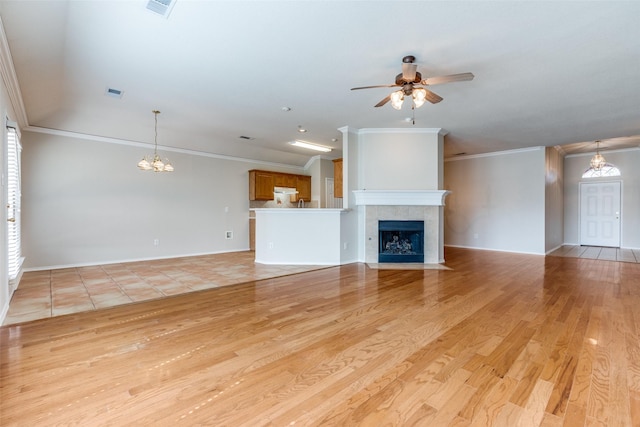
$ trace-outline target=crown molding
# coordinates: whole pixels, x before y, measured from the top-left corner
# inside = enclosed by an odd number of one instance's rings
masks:
[[[15,71],[13,61],[1,17],[0,19],[0,73],[8,94],[13,110],[17,117],[14,118],[17,122],[20,128],[28,127],[28,120],[18,80]]]
[[[27,126],[23,131],[66,137],[70,138],[81,139],[105,143],[152,149],[155,147],[153,143],[140,142],[114,138],[73,132],[34,126]],[[302,171],[306,168],[300,166],[281,163],[264,161],[253,159],[224,155],[168,146],[158,145],[158,149],[167,152],[179,153],[196,156],[221,159],[225,160],[288,168]]]
[[[600,154],[606,157],[606,153],[618,153],[631,152],[640,150],[640,146],[636,147],[631,147],[627,148],[615,149],[599,150]],[[579,157],[588,157],[592,156],[597,152],[593,151],[594,152],[581,153],[569,154],[565,156],[566,158]]]
[[[444,159],[445,162],[457,161],[488,157],[495,157],[505,155],[514,154],[533,151],[538,151],[546,147],[540,146],[536,146],[538,147],[533,147],[517,149],[486,153],[467,155],[463,155]]]

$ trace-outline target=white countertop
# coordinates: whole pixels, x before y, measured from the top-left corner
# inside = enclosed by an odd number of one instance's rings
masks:
[[[298,213],[302,213],[337,212],[347,212],[349,209],[337,208],[250,208],[249,211],[256,211],[274,213],[292,213],[294,212]]]

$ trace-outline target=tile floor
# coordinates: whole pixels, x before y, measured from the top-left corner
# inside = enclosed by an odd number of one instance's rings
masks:
[[[549,256],[559,256],[605,260],[625,262],[640,263],[640,250],[632,249],[627,249],[604,247],[583,246],[575,245],[565,245],[549,254]]]
[[[158,298],[200,290],[280,276],[323,268],[325,266],[273,266],[254,263],[255,253],[250,251],[160,260],[113,264],[32,272],[25,272],[12,298],[8,313],[3,323],[5,325],[74,313]]]

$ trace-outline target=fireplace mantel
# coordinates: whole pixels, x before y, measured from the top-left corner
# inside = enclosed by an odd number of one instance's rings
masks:
[[[357,190],[353,192],[355,196],[355,204],[362,206],[432,206],[444,206],[444,199],[450,192],[446,190]]]

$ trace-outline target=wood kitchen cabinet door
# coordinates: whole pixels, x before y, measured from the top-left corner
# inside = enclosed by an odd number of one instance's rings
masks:
[[[334,198],[343,198],[343,159],[337,159],[333,160],[334,166]]]
[[[269,172],[253,170],[249,172],[249,200],[273,200],[274,196],[274,174]]]
[[[274,180],[275,186],[279,187],[296,188],[297,183],[296,179],[297,175],[282,173],[274,173]]]
[[[302,199],[306,202],[309,202],[311,199],[311,176],[298,175],[297,178],[296,188],[298,192],[297,196],[297,200]]]

